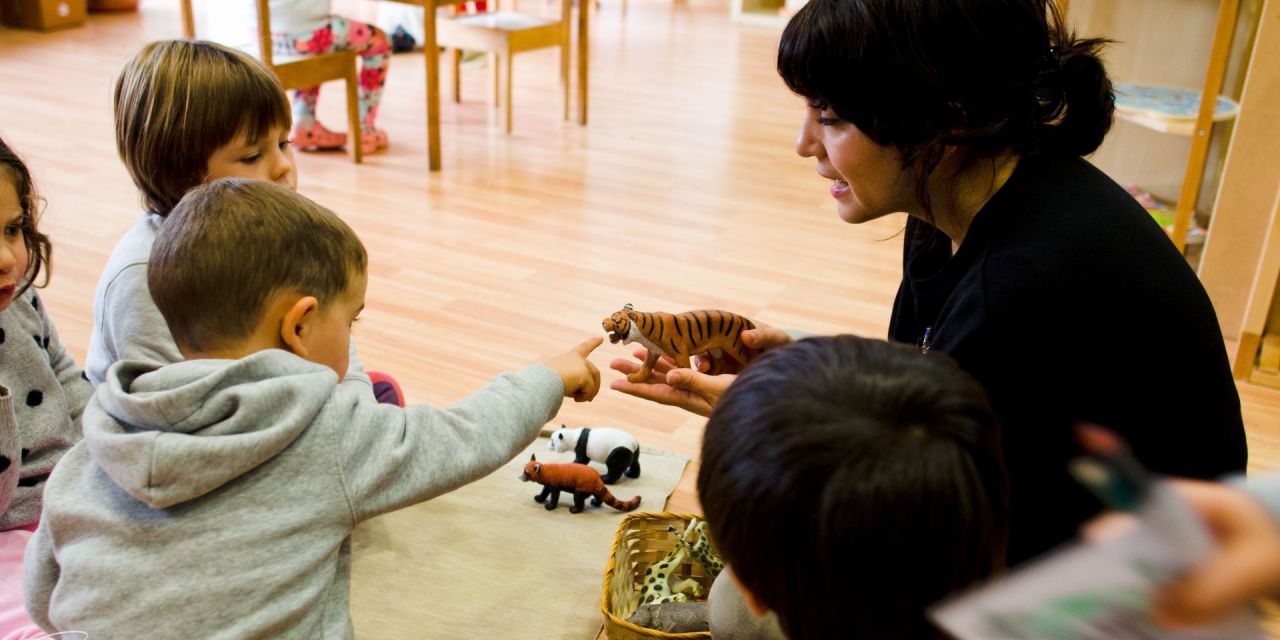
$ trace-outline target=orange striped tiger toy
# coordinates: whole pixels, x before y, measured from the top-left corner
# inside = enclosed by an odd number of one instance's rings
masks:
[[[649,352],[640,371],[628,375],[627,379],[634,384],[648,381],[654,365],[663,353],[671,357],[679,368],[689,368],[691,357],[708,353],[717,358],[725,354],[744,367],[756,354],[741,341],[742,331],[755,328],[754,324],[746,317],[729,312],[716,310],[698,310],[675,314],[660,312],[650,313],[635,311],[630,303],[602,321],[602,325],[612,344],[620,341],[626,344],[639,341]]]
[[[545,503],[546,510],[553,510],[557,507],[561,491],[571,491],[575,501],[569,512],[576,514],[582,512],[587,496],[593,496],[592,505],[597,507],[604,503],[623,512],[635,510],[641,502],[641,496],[636,496],[627,501],[620,501],[607,490],[599,473],[587,465],[576,463],[554,464],[544,464],[537,461],[534,454],[525,466],[521,481],[534,481],[543,485],[543,491],[533,499],[539,503]]]

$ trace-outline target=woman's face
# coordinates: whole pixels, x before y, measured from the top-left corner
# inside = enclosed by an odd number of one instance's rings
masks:
[[[807,108],[806,117],[796,143],[796,152],[803,157],[811,157],[817,160],[817,173],[833,182],[829,192],[836,199],[838,216],[845,222],[859,224],[896,212],[913,210],[915,201],[912,178],[902,168],[901,156],[895,148],[878,145],[851,123],[840,119],[833,111],[810,104]]]

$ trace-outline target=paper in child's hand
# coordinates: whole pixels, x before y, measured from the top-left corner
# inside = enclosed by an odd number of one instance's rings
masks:
[[[1254,614],[1245,612],[1211,627],[1174,631],[1156,626],[1149,618],[1151,600],[1159,587],[1190,568],[1212,550],[1212,540],[1193,512],[1165,482],[1161,482],[1140,512],[1134,526],[1119,537],[1103,542],[1081,541],[1014,570],[1002,579],[941,604],[929,613],[933,620],[957,640],[1267,640]]]

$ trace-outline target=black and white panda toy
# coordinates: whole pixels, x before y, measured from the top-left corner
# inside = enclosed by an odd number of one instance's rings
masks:
[[[604,483],[611,484],[620,479],[624,473],[627,477],[638,478],[641,472],[639,460],[639,444],[635,437],[622,430],[610,428],[576,428],[572,429],[562,426],[550,436],[549,449],[557,452],[574,451],[576,463],[585,464],[592,460],[607,466],[607,472],[601,476]]]

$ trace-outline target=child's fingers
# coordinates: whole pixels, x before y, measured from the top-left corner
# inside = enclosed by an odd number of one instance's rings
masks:
[[[599,336],[593,336],[574,347],[574,351],[576,352],[584,358],[588,356],[598,347],[602,344],[603,338]]]
[[[601,381],[601,377],[599,369],[592,363],[587,360],[587,377],[585,386],[579,389],[574,395],[575,402],[587,402],[593,400],[598,393]]]

